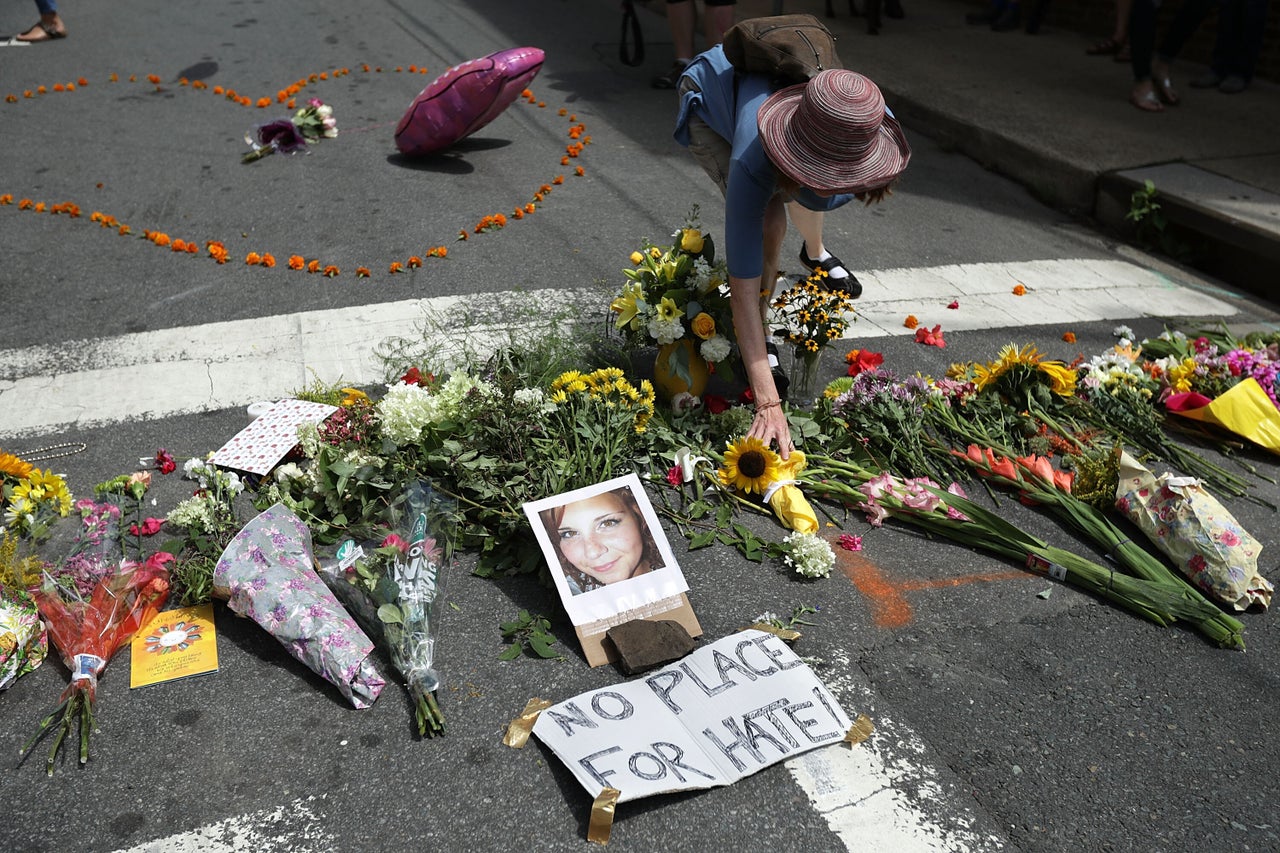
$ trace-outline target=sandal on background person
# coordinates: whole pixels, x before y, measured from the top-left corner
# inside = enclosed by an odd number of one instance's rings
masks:
[[[15,41],[27,43],[35,43],[55,40],[65,38],[67,34],[65,27],[57,14],[53,12],[51,16],[42,15],[41,19],[27,31],[14,37]]]
[[[1149,112],[1163,112],[1165,108],[1159,97],[1153,88],[1148,88],[1141,91],[1136,90],[1130,94],[1130,102],[1136,107],[1141,110]]]

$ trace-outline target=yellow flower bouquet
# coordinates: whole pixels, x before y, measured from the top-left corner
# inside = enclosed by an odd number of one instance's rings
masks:
[[[713,367],[731,362],[736,353],[726,266],[716,259],[714,241],[697,227],[697,207],[691,211],[685,225],[672,234],[670,246],[656,246],[647,242],[629,256],[633,267],[622,270],[627,281],[609,304],[617,327],[630,346],[658,346],[660,350],[657,367],[691,386],[690,371],[696,358]]]

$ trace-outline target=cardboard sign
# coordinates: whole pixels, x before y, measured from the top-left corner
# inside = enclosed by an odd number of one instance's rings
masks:
[[[554,583],[591,666],[598,666],[616,658],[616,650],[604,639],[608,628],[636,619],[669,619],[681,623],[692,637],[703,633],[685,595],[688,586],[637,474],[631,474],[527,504],[523,507],[543,551]]]
[[[261,475],[269,473],[297,444],[297,429],[301,424],[322,421],[337,410],[336,406],[287,398],[277,403],[234,436],[211,457],[210,462],[223,467]]]
[[[532,733],[552,749],[594,799],[606,787],[620,790],[619,802],[669,792],[701,789],[731,784],[768,766],[818,747],[843,740],[852,723],[833,695],[800,658],[779,638],[761,631],[747,629],[690,654],[684,660],[625,684],[591,691],[541,711]]]

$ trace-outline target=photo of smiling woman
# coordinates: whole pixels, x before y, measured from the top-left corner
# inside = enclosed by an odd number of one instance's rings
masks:
[[[663,564],[658,547],[631,488],[622,487],[543,510],[539,514],[554,549],[571,593],[577,595],[661,569]]]

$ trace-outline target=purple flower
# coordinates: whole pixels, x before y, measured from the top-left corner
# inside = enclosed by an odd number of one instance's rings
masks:
[[[308,144],[306,138],[292,121],[288,119],[278,119],[255,127],[254,132],[258,143],[262,148],[271,147],[280,153],[289,154],[295,154],[305,150]]]

